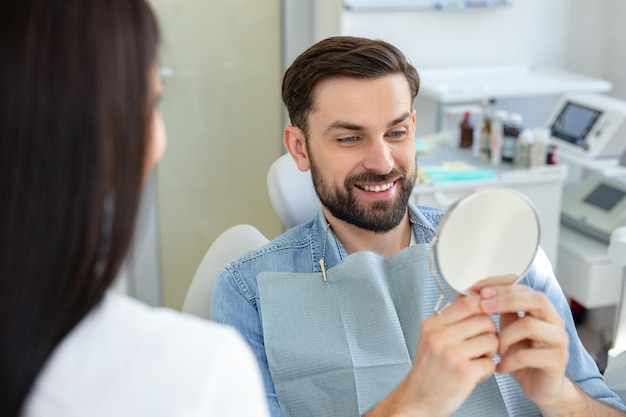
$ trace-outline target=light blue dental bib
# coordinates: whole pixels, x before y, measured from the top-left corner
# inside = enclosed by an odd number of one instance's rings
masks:
[[[257,276],[265,346],[269,368],[282,411],[285,417],[324,416],[361,416],[386,396],[404,379],[411,369],[422,321],[431,315],[441,291],[429,268],[430,245],[417,243],[386,259],[371,252],[361,252],[350,255],[337,265],[327,270],[327,282],[320,273],[261,273]],[[538,416],[539,411],[509,375],[497,375],[481,383],[453,416],[503,417],[508,416]],[[445,303],[456,298],[456,293],[444,283]]]

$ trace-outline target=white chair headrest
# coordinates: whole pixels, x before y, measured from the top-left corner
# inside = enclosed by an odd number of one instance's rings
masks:
[[[275,161],[271,166],[268,172],[267,179],[267,183],[270,199],[274,209],[284,225],[288,228],[304,223],[312,219],[318,213],[320,206],[320,202],[314,189],[310,171],[303,172],[299,170],[295,162],[290,154],[284,154]]]

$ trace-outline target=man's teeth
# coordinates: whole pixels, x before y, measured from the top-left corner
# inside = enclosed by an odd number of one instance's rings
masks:
[[[364,185],[362,188],[366,191],[373,192],[380,192],[385,191],[392,187],[393,186],[393,182],[392,182],[385,184],[381,185],[371,186]]]

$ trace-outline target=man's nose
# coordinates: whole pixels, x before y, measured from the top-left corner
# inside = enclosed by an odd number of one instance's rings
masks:
[[[388,174],[394,168],[394,162],[389,144],[382,138],[378,138],[374,140],[371,140],[366,149],[366,153],[362,164],[366,170],[374,172],[383,175]]]

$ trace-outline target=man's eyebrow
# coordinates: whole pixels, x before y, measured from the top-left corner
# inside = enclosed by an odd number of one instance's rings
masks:
[[[332,131],[338,129],[348,130],[355,131],[365,131],[368,129],[364,126],[348,122],[339,121],[335,121],[329,126],[324,130],[323,135],[327,135]],[[406,112],[389,123],[388,123],[387,127],[391,127],[397,124],[402,122],[410,117],[410,112]]]
[[[411,113],[410,112],[406,112],[399,117],[395,119],[388,124],[388,127],[391,127],[406,120],[407,119],[411,116]]]
[[[323,135],[329,134],[334,130],[340,129],[344,130],[359,131],[364,131],[367,129],[363,126],[348,122],[336,121],[329,126],[324,130]]]

